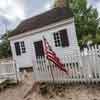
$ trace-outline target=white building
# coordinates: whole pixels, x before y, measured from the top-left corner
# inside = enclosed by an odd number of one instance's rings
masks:
[[[68,55],[71,54],[75,54],[79,52],[79,49],[77,41],[76,32],[75,28],[74,19],[72,11],[68,8],[64,7],[58,7],[51,9],[51,10],[41,14],[28,19],[23,21],[19,25],[12,33],[9,38],[11,46],[13,57],[13,58],[16,62],[17,67],[20,68],[25,68],[33,66],[33,64],[36,60],[36,58],[40,56],[44,56],[43,42],[41,41],[43,40],[42,37],[45,36],[45,37],[48,41],[52,47],[55,52],[56,52],[57,56],[62,59],[63,57]]]

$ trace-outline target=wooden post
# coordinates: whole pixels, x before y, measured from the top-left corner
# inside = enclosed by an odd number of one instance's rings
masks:
[[[54,84],[54,77],[52,68],[51,63],[48,59],[48,62],[50,66],[50,70],[53,81]]]
[[[15,60],[13,61],[14,65],[12,66],[15,66],[16,78],[18,84],[19,82],[17,71],[18,73],[17,69],[16,62]]]

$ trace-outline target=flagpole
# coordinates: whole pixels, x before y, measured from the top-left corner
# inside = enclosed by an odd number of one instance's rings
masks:
[[[54,77],[52,67],[51,63],[48,59],[48,62],[50,66],[50,70],[53,81],[54,84]]]

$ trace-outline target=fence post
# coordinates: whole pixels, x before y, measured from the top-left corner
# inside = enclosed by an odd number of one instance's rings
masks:
[[[19,71],[17,70],[16,61],[14,59],[13,64],[14,68],[15,66],[15,71],[17,83],[19,83],[19,78],[17,78],[21,76],[18,75]]]

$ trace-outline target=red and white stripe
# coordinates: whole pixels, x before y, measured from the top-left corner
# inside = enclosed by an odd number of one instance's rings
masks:
[[[64,64],[61,63],[60,60],[56,55],[56,54],[52,49],[45,37],[43,35],[44,47],[44,51],[47,58],[49,60],[55,64],[57,68],[58,68],[62,71],[63,71],[68,74],[68,71],[65,69]]]

